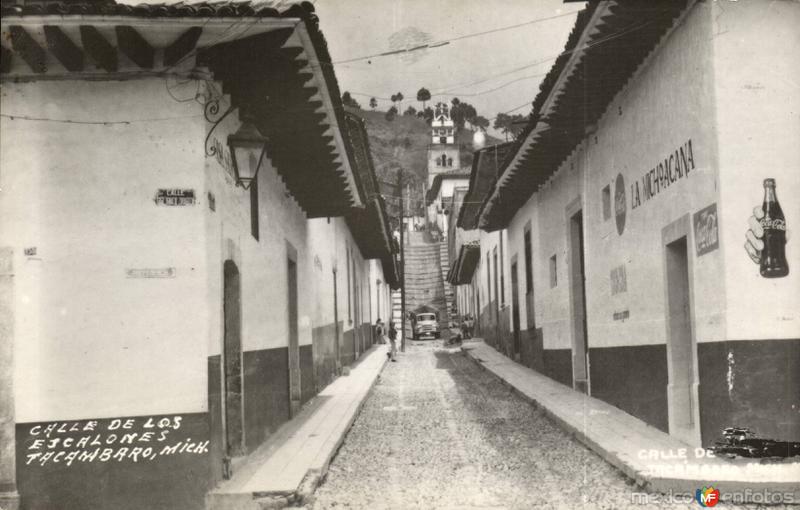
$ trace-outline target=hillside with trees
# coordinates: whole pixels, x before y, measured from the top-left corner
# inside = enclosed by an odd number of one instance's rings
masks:
[[[427,152],[431,139],[431,128],[426,119],[416,115],[416,108],[413,113],[398,115],[396,106],[387,111],[358,109],[348,106],[347,110],[352,112],[364,119],[368,134],[370,146],[378,177],[384,194],[391,195],[395,192],[394,184],[397,180],[397,171],[402,167],[405,171],[405,182],[411,185],[412,205],[419,211],[423,187],[427,174]],[[467,127],[457,130],[456,142],[460,147],[461,166],[468,170],[472,165],[474,131]],[[486,146],[503,141],[486,135]]]

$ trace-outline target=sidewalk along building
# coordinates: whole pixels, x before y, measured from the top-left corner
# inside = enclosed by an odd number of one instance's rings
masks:
[[[390,314],[389,286],[397,287],[397,268],[381,199],[375,196],[375,177],[362,124],[343,111],[326,44],[310,4],[215,3],[132,6],[108,2],[3,4],[0,246],[0,507],[29,509],[152,508],[202,508],[205,493],[340,372],[373,344],[371,323]]]
[[[756,2],[602,2],[592,2],[579,14],[565,49],[541,84],[531,118],[483,203],[478,226],[489,233],[507,231],[506,257],[511,261],[511,279],[526,282],[513,289],[512,303],[519,303],[519,326],[501,314],[508,328],[522,339],[523,362],[561,382],[610,403],[689,444],[710,446],[727,426],[748,427],[762,437],[797,441],[800,437],[800,252],[795,241],[773,243],[784,252],[790,272],[782,277],[765,278],[746,250],[749,216],[766,200],[764,184],[773,178],[785,218],[768,218],[760,224],[778,233],[799,223],[800,147],[794,142],[800,136],[797,52],[800,48],[800,3],[784,2],[766,5]]]
[[[453,246],[454,265],[450,275],[452,284],[456,286],[457,302],[469,303],[468,312],[475,320],[475,334],[483,336],[486,342],[506,352],[509,337],[508,320],[500,319],[501,315],[510,311],[506,305],[505,276],[506,272],[502,231],[488,232],[477,228],[484,200],[492,189],[505,159],[514,146],[513,142],[507,142],[475,151],[469,178],[469,185],[461,207],[453,216],[453,221],[456,225],[456,246],[460,242],[460,247]]]

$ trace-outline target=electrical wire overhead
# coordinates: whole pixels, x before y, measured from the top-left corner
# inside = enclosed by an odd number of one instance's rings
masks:
[[[516,24],[483,31],[466,34],[408,48],[376,53],[332,62],[332,64],[343,64],[367,60],[374,58],[396,55],[405,54],[426,49],[432,49],[444,46],[454,42],[466,39],[519,28],[546,21],[563,17],[576,15],[577,11],[572,11],[551,16],[530,20]]]

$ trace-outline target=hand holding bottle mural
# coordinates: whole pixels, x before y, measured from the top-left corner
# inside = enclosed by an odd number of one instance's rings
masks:
[[[750,257],[755,263],[760,265],[760,274],[766,278],[773,278],[786,276],[790,272],[785,254],[785,246],[788,239],[785,218],[777,198],[774,179],[769,178],[764,180],[764,187],[765,191],[763,204],[754,208],[753,214],[748,221],[749,229],[746,234],[745,249]]]

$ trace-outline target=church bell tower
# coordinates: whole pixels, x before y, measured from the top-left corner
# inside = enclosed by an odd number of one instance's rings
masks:
[[[455,141],[455,126],[450,114],[450,108],[446,103],[440,102],[435,105],[433,120],[431,124],[432,134],[432,140],[428,150],[428,187],[430,188],[434,178],[438,174],[460,169],[459,148]]]

